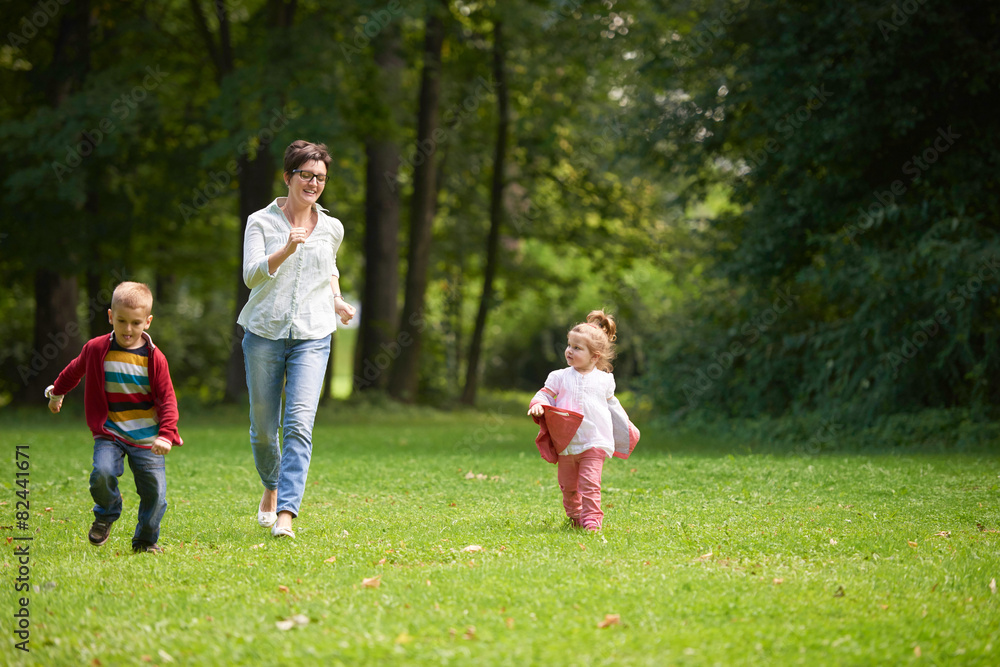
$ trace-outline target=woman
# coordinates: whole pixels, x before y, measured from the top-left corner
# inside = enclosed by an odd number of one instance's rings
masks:
[[[252,293],[237,320],[246,332],[242,341],[250,400],[250,438],[258,473],[265,489],[256,513],[260,526],[271,527],[272,537],[294,537],[292,521],[298,514],[304,492],[312,450],[312,430],[329,358],[331,335],[336,328],[336,316],[346,325],[356,312],[341,296],[336,256],[344,236],[344,226],[317,203],[323,191],[331,158],[325,145],[298,140],[285,149],[283,178],[289,193],[249,217],[244,238],[243,278]],[[282,389],[286,397],[282,414]]]

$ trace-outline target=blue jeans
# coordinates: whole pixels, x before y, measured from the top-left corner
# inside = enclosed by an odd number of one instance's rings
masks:
[[[319,400],[321,396],[330,350],[331,335],[313,340],[291,339],[271,340],[246,331],[242,340],[250,405],[250,438],[257,470],[264,488],[277,491],[277,512],[287,511],[297,517],[304,493],[312,451],[312,431]],[[286,397],[282,408],[282,388]]]
[[[96,504],[93,511],[96,519],[112,523],[118,519],[122,512],[122,498],[117,480],[124,473],[124,460],[127,456],[140,500],[137,525],[132,540],[133,547],[156,544],[159,536],[160,524],[167,507],[166,498],[165,460],[163,455],[153,454],[150,450],[103,438],[95,438],[93,468],[90,478],[90,492]]]

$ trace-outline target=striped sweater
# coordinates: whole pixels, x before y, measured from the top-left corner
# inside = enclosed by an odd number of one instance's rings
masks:
[[[146,343],[145,372],[139,371],[141,363],[136,364],[136,350],[125,351],[120,348],[112,355],[113,332],[92,339],[85,344],[80,354],[57,377],[51,392],[56,395],[64,395],[76,387],[85,375],[84,401],[87,424],[95,438],[114,439],[150,449],[157,436],[167,440],[174,446],[184,444],[177,430],[178,413],[176,399],[166,358],[146,332],[142,333]],[[139,438],[130,441],[128,435]],[[131,391],[141,387],[142,391]]]

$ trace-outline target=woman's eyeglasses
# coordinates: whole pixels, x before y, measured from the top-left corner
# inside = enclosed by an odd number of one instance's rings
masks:
[[[315,178],[319,184],[325,183],[327,176],[324,174],[319,174],[309,171],[298,169],[292,171],[292,173],[296,173],[303,182],[308,182]]]

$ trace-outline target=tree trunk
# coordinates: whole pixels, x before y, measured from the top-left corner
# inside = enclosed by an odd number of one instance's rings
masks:
[[[490,215],[490,226],[487,245],[487,255],[482,293],[469,353],[466,380],[461,402],[470,405],[474,405],[479,381],[479,370],[483,339],[487,318],[493,295],[493,284],[497,268],[500,229],[502,224],[505,158],[509,118],[507,90],[504,68],[504,56],[502,38],[502,23],[498,21],[494,25],[494,73],[497,83],[498,109],[498,123],[491,194]]]
[[[395,124],[391,114],[398,104],[404,60],[399,56],[400,40],[398,31],[389,29],[383,38],[376,40],[375,60],[378,65],[381,82],[374,93],[381,95],[390,116],[379,120],[377,132],[367,138],[365,148],[367,159],[366,177],[364,290],[361,300],[361,316],[358,334],[353,387],[355,391],[384,390],[388,384],[387,368],[401,351],[398,341],[394,340],[398,321],[400,203],[397,185],[397,177],[400,164],[400,149],[393,132],[385,130]]]
[[[249,215],[265,207],[272,201],[274,177],[277,170],[274,164],[274,157],[270,143],[260,143],[252,160],[247,154],[239,158],[239,217],[241,222],[236,293],[236,304],[226,376],[224,402],[243,402],[247,394],[246,379],[242,347],[243,329],[234,321],[248,300],[250,292],[242,279],[243,253],[243,239]],[[220,27],[220,46],[214,49],[210,33],[204,30],[209,55],[214,58],[220,81],[234,70],[234,58],[224,0],[216,0],[215,7]],[[285,29],[292,25],[297,4],[294,0],[269,0],[266,10],[269,18],[267,25]],[[197,23],[200,16],[196,1],[191,0]]]
[[[415,399],[418,388],[420,357],[424,324],[424,307],[429,268],[432,224],[436,203],[436,178],[435,159],[437,143],[433,136],[438,129],[441,79],[441,52],[444,36],[444,24],[433,8],[429,8],[426,24],[424,61],[421,82],[414,175],[414,189],[411,201],[411,218],[404,305],[398,338],[400,349],[399,356],[391,368],[390,395],[399,400],[411,402]]]
[[[34,284],[35,312],[33,332],[34,346],[28,365],[17,368],[24,387],[16,400],[36,402],[42,398],[44,390],[81,349],[81,330],[77,316],[78,292],[77,275],[64,272],[75,263],[65,259],[74,249],[65,247],[55,238],[51,251],[52,261],[35,270]],[[81,89],[90,68],[90,0],[82,0],[67,8],[60,18],[52,60],[46,72],[46,95],[52,108],[57,109],[72,95]],[[62,273],[52,267],[63,267]]]
[[[267,206],[272,199],[275,171],[270,144],[261,144],[253,160],[243,156],[240,161],[239,216],[241,222],[239,258],[239,265],[236,289],[236,315],[240,312],[248,299],[250,291],[243,280],[242,272],[243,260],[243,240],[248,218],[253,213]],[[234,320],[226,378],[226,388],[224,398],[226,402],[244,402],[247,393],[245,369],[243,357],[242,345],[243,329]]]
[[[76,276],[66,276],[49,269],[37,269],[35,276],[35,290],[34,347],[28,366],[18,368],[24,386],[21,400],[36,403],[42,399],[45,389],[79,352],[81,348],[80,329],[77,317],[78,285]]]

